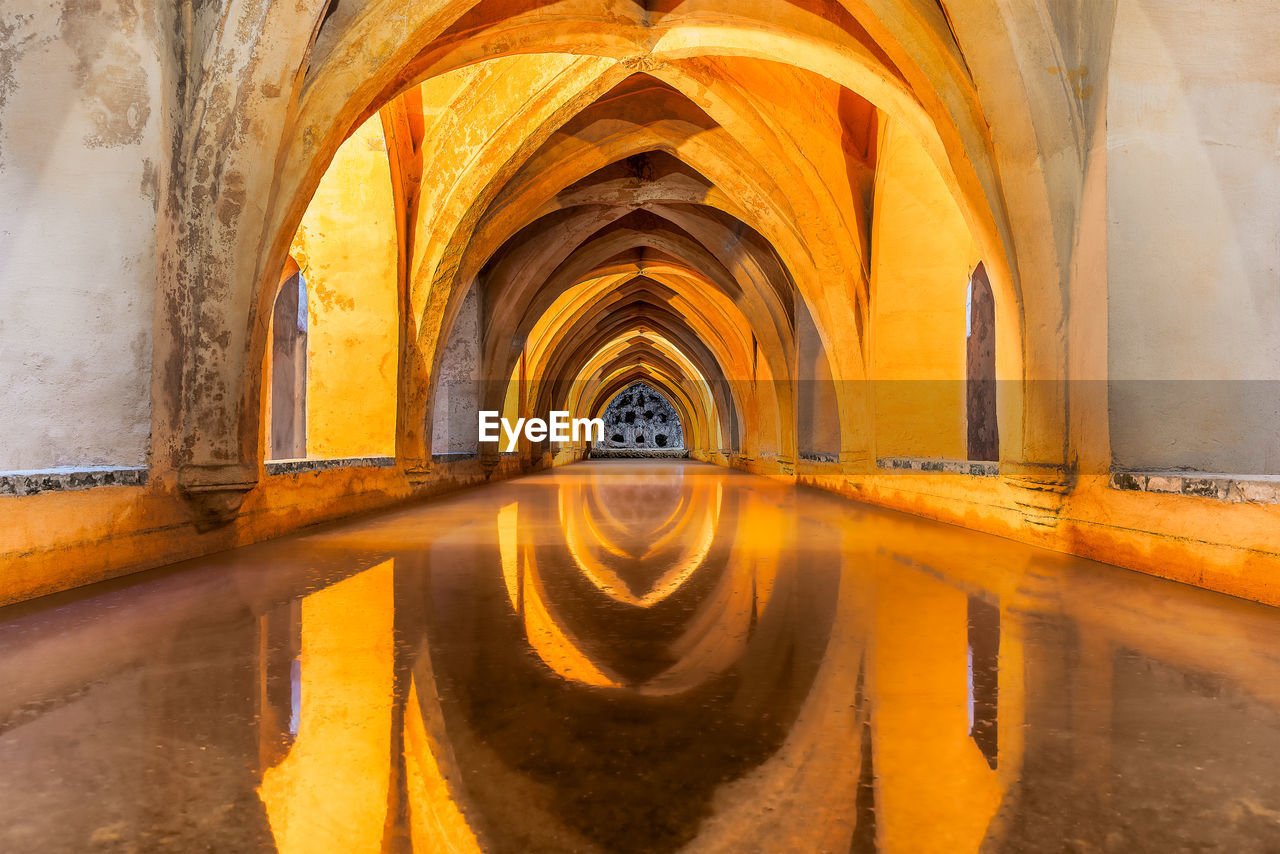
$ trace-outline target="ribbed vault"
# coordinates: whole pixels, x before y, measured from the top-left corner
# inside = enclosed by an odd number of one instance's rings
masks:
[[[342,141],[371,117],[384,129],[395,197],[401,280],[396,460],[412,482],[430,473],[433,418],[445,347],[469,293],[479,294],[481,407],[517,407],[527,417],[558,409],[598,410],[627,381],[649,381],[681,409],[694,456],[771,473],[790,474],[812,439],[797,433],[798,405],[828,400],[835,435],[820,449],[852,474],[875,466],[875,329],[880,247],[888,238],[877,219],[886,184],[886,144],[916,147],[984,264],[995,292],[998,373],[1023,383],[1001,399],[1001,458],[1037,471],[1062,459],[1063,400],[1037,391],[1031,380],[1061,377],[1065,362],[1051,342],[1029,341],[1022,330],[1056,326],[1063,302],[1052,288],[1028,295],[1020,282],[1053,270],[1063,247],[1040,239],[1015,241],[1016,232],[1048,222],[1043,174],[1025,160],[1032,116],[1014,91],[979,102],[981,85],[957,47],[955,29],[988,28],[994,50],[1009,50],[1012,21],[984,7],[964,12],[914,0],[787,0],[783,2],[573,0],[435,0],[406,7],[391,0],[316,1],[310,25],[273,7],[262,23],[270,48],[255,44],[252,72],[286,80],[287,106],[276,114],[255,102],[251,145],[242,131],[196,130],[184,166],[196,177],[216,149],[219,175],[209,193],[235,195],[227,176],[273,173],[265,197],[222,204],[223,220],[181,224],[190,313],[201,332],[181,370],[192,395],[183,402],[182,483],[202,493],[251,487],[260,457],[261,360],[275,284],[308,203]],[[583,449],[543,445],[521,449],[528,461]],[[487,467],[497,465],[497,445],[479,449]],[[215,98],[217,72],[196,87]],[[230,28],[214,40],[234,50]],[[1003,141],[991,136],[996,115]]]

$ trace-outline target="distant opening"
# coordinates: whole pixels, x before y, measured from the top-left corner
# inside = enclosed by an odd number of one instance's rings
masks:
[[[644,455],[645,451],[661,451],[665,453],[685,449],[684,433],[678,413],[668,399],[643,383],[634,383],[614,397],[607,407],[603,416],[605,422],[607,440],[596,445],[593,451],[613,452],[629,456]]]
[[[991,286],[983,265],[979,262],[970,279],[966,309],[966,376],[967,448],[969,460],[994,461],[999,460],[999,438],[997,418],[996,394],[995,309]]]
[[[268,459],[296,459],[306,457],[308,308],[306,281],[299,271],[282,283],[274,304],[272,316],[272,334],[270,404],[271,412],[267,453]]]

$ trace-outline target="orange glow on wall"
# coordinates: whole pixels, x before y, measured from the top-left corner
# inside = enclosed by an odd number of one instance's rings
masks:
[[[297,736],[285,759],[265,772],[258,793],[266,809],[278,850],[284,854],[309,854],[326,851],[381,853],[387,806],[391,753],[393,562],[388,561],[304,598],[301,608],[301,703]]]
[[[309,457],[329,458],[394,455],[397,404],[399,315],[397,241],[390,170],[380,117],[371,117],[340,147],[312,199],[290,250],[300,265],[308,286],[309,332],[307,386],[307,448]]]

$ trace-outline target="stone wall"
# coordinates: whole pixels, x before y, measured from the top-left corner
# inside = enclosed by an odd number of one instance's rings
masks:
[[[1116,16],[1107,95],[1107,278],[1108,282],[1110,434],[1114,464],[1121,469],[1280,474],[1280,338],[1280,68],[1272,47],[1280,41],[1280,16],[1270,0],[1206,3],[1191,0],[1120,0]]]
[[[0,295],[0,471],[69,466],[136,466],[146,462],[151,428],[151,383],[156,274],[156,222],[168,151],[163,138],[163,77],[159,9],[150,0],[103,0],[99,3],[55,2],[0,4]]]
[[[460,307],[442,357],[433,410],[432,449],[434,454],[476,453],[478,449],[478,428],[481,334],[478,288],[473,284]]]

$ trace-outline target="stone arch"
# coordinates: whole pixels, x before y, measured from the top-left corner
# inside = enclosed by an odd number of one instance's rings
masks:
[[[949,9],[951,21],[898,0],[868,0],[843,4],[863,46],[844,45],[839,34],[821,35],[808,20],[799,37],[769,43],[771,58],[806,67],[861,92],[900,88],[921,106],[915,118],[942,138],[932,151],[962,173],[955,182],[970,212],[984,220],[980,235],[995,290],[1011,289],[1017,310],[998,314],[1000,340],[1016,345],[998,347],[1003,374],[1024,380],[1061,377],[1066,365],[1061,341],[1048,336],[1028,352],[1023,329],[1027,311],[1017,281],[1060,282],[1057,259],[1063,257],[1061,240],[1046,249],[1036,237],[1048,232],[1048,198],[1057,191],[1039,160],[1000,170],[995,161],[1025,158],[1034,120],[1055,106],[1029,97],[1016,85],[986,106],[999,120],[996,133],[1019,144],[993,147],[973,80],[966,75],[953,32],[963,40],[979,26],[988,27],[1001,55],[1013,52],[1011,32],[1038,14],[1037,10],[999,11],[983,6],[970,12]],[[343,18],[348,29],[332,34],[294,85],[298,107],[269,116],[267,133],[288,125],[291,146],[257,161],[243,150],[228,159],[261,170],[270,162],[287,164],[259,218],[231,213],[229,247],[252,248],[228,272],[237,278],[248,266],[269,270],[272,258],[283,258],[284,239],[300,189],[315,179],[347,128],[395,83],[396,75],[474,4],[465,2],[423,4],[391,25],[388,4],[372,1],[357,15]],[[183,482],[202,489],[245,486],[244,453],[255,445],[257,409],[249,406],[260,380],[242,354],[257,348],[240,346],[245,333],[231,328],[240,308],[253,304],[242,278],[234,289],[205,288],[195,315],[201,336],[231,337],[223,358],[208,360],[203,346],[194,347],[183,370],[191,393],[182,402],[186,458]],[[1002,436],[1010,460],[1035,466],[1061,464],[1065,426],[1060,397],[1037,397],[1028,386],[1000,404],[1018,415]],[[700,39],[726,57],[750,53],[752,26],[742,25],[713,35],[675,20],[664,31],[669,58],[654,54],[652,32],[640,42],[642,50],[626,50],[624,61],[657,64],[684,57]],[[267,73],[301,66],[314,26],[280,26],[285,38],[257,58]],[[1036,305],[1031,322],[1038,329],[1055,328],[1062,295],[1047,284],[1048,295]],[[1025,37],[1031,49],[1019,48],[1017,67],[1040,67],[1038,51],[1053,53],[1053,46]],[[265,323],[250,309],[249,336],[265,343]],[[1012,236],[1019,229],[1026,237],[1015,261]],[[1019,206],[1018,218],[1003,213],[1007,200]],[[222,200],[237,191],[228,184],[214,192]],[[848,349],[844,341],[830,343],[831,354]],[[217,239],[201,236],[196,244],[213,246]],[[1015,190],[1004,193],[998,174]],[[250,26],[236,37],[259,32]],[[677,35],[698,32],[698,40]],[[806,50],[816,59],[797,58]]]

